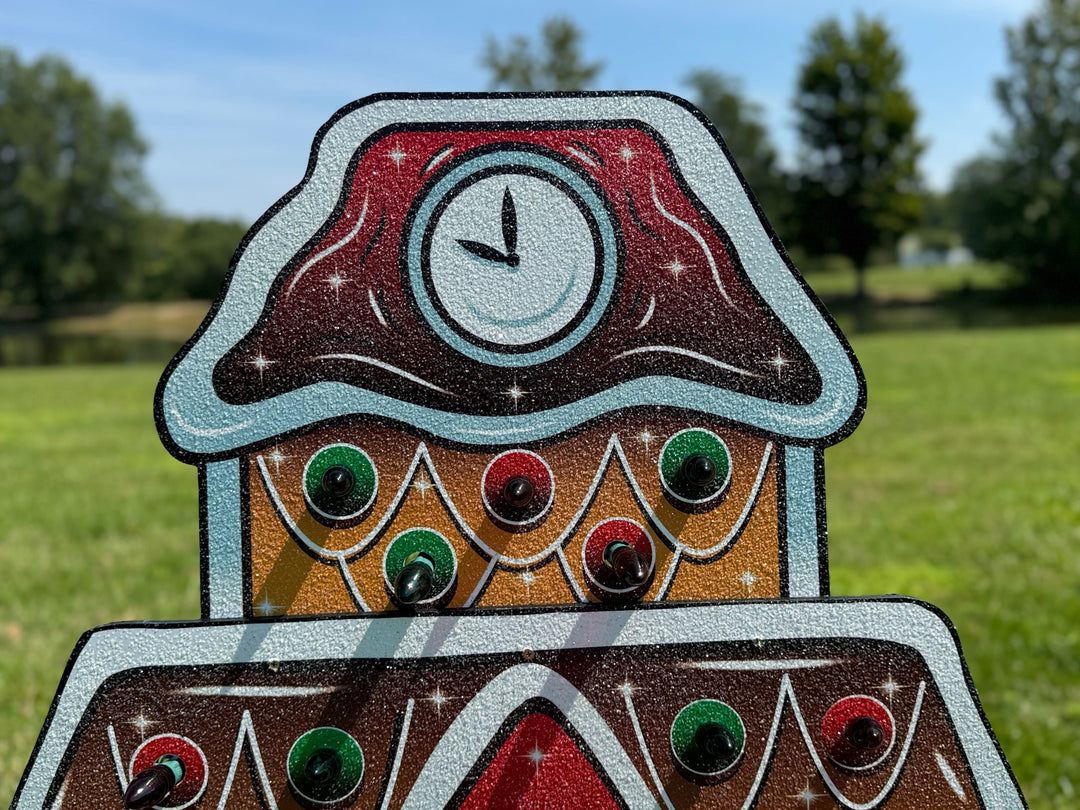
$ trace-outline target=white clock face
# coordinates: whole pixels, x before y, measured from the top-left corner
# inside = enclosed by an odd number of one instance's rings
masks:
[[[488,363],[520,366],[555,357],[579,342],[597,323],[610,299],[616,278],[618,252],[610,216],[597,191],[580,174],[560,161],[530,151],[492,151],[459,165],[438,180],[418,206],[409,239],[409,274],[417,304],[436,332],[457,350]]]
[[[499,173],[475,181],[451,199],[435,223],[428,260],[430,282],[439,303],[452,321],[468,334],[485,343],[518,347],[543,341],[560,332],[581,313],[598,274],[597,247],[588,221],[578,202],[547,178]]]

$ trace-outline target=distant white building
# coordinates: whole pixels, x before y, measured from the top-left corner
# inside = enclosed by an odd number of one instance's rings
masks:
[[[973,252],[964,245],[956,245],[949,247],[927,244],[923,237],[916,233],[909,233],[899,239],[897,246],[898,261],[901,266],[912,268],[943,265],[953,267],[965,266],[971,264],[975,258]]]

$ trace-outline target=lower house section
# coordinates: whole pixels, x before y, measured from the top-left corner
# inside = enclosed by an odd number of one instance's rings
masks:
[[[119,808],[128,783],[165,752],[184,759],[185,775],[161,807],[544,808],[972,808],[1021,808],[1024,803],[978,707],[949,625],[923,603],[895,599],[760,601],[641,609],[287,620],[270,623],[180,623],[102,628],[87,634],[75,656],[15,802],[15,808]]]

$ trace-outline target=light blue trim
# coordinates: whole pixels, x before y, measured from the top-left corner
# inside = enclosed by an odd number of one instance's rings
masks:
[[[815,473],[815,448],[788,445],[784,450],[787,544],[787,559],[789,595],[793,597],[821,596],[821,580],[817,518],[817,499],[819,495]]]
[[[719,143],[689,110],[663,96],[592,96],[584,97],[387,99],[364,105],[341,117],[326,132],[318,148],[314,168],[303,188],[254,234],[240,258],[220,309],[194,346],[172,372],[163,390],[162,412],[169,435],[181,450],[194,454],[222,454],[322,420],[357,414],[390,417],[447,440],[471,444],[515,443],[550,437],[617,407],[667,405],[719,416],[777,435],[812,441],[829,437],[845,426],[858,407],[860,388],[857,372],[840,338],[821,314],[778,252]],[[211,381],[214,365],[255,326],[277,275],[332,214],[351,159],[359,145],[383,128],[409,123],[565,121],[569,124],[637,119],[654,128],[668,144],[689,187],[724,226],[752,285],[805,349],[822,377],[823,389],[817,401],[799,406],[756,399],[739,393],[666,376],[638,379],[563,407],[535,414],[482,417],[453,415],[336,382],[315,384],[257,403],[234,406],[219,399]]]
[[[530,366],[556,358],[575,346],[591,332],[607,309],[613,292],[618,269],[617,241],[608,211],[596,193],[582,177],[562,163],[535,152],[508,149],[482,155],[454,168],[433,187],[421,204],[413,223],[408,242],[408,269],[414,297],[429,326],[454,349],[477,361],[501,367],[517,367]],[[531,352],[515,353],[489,350],[465,340],[444,321],[428,297],[422,276],[421,247],[431,214],[446,194],[471,175],[492,167],[526,167],[538,170],[555,177],[568,185],[588,207],[599,229],[603,252],[601,287],[586,316],[569,334],[554,344]]]
[[[634,406],[665,406],[683,408],[751,425],[776,434],[819,439],[835,428],[820,415],[814,420],[811,407],[774,403],[765,411],[760,399],[686,379],[656,376],[635,379],[575,402],[535,414],[499,416],[479,416],[451,413],[404,401],[339,382],[318,383],[254,404],[211,409],[205,400],[185,403],[193,405],[205,416],[199,433],[189,432],[178,410],[164,412],[170,433],[182,446],[206,453],[220,453],[341,415],[362,414],[383,417],[410,424],[445,440],[477,445],[520,443],[548,438],[614,410]],[[201,386],[197,367],[180,365],[168,382],[165,399],[176,404],[188,398],[179,396],[179,390],[196,390]],[[849,411],[856,406],[857,387],[853,384],[833,407]],[[227,424],[228,416],[243,418],[239,423]]]
[[[207,582],[209,613],[207,618],[239,618],[244,616],[242,546],[242,531],[240,487],[240,463],[238,458],[208,463],[205,470],[206,492],[204,496],[206,505],[207,571]]]

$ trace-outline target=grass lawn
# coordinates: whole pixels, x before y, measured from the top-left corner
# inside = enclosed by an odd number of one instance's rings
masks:
[[[1074,808],[1080,803],[1080,456],[1080,326],[987,331],[900,332],[863,336],[854,342],[868,375],[870,409],[857,433],[826,454],[833,591],[837,594],[904,593],[932,601],[948,611],[957,627],[983,704],[1033,809]],[[0,515],[0,583],[0,803],[11,798],[71,649],[81,632],[103,622],[125,619],[194,618],[198,614],[196,478],[194,470],[171,459],[159,445],[151,416],[151,395],[160,366],[0,369]]]

